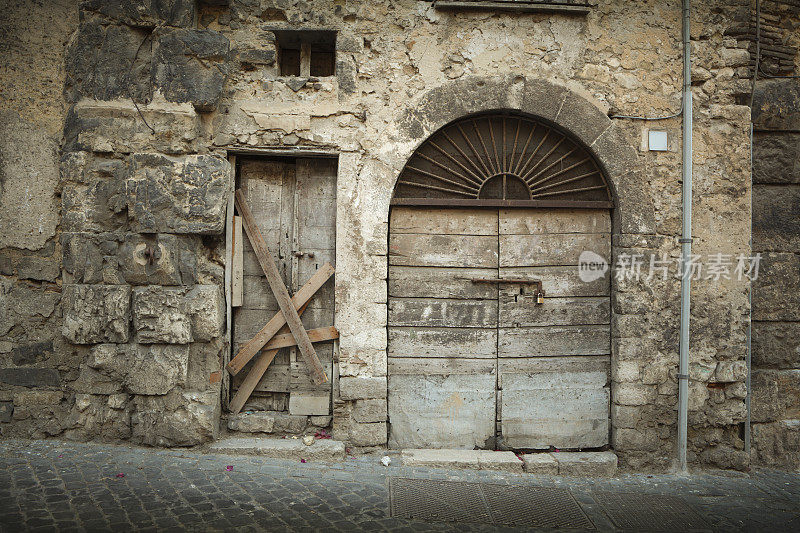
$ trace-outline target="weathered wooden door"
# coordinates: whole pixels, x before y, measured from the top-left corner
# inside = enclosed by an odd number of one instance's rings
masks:
[[[239,163],[238,185],[242,190],[287,287],[293,293],[327,262],[335,265],[336,159],[242,158]],[[259,403],[273,409],[300,415],[330,415],[331,383],[316,385],[312,382],[307,366],[298,355],[296,348],[285,348],[278,353],[253,394],[262,398]],[[249,241],[244,239],[243,292],[242,307],[234,308],[233,333],[233,349],[235,354],[279,309]],[[307,329],[334,325],[334,296],[333,283],[330,279],[313,297],[301,318]],[[331,343],[315,344],[315,350],[328,375],[332,375],[333,348]],[[234,377],[233,386],[235,391],[250,369],[250,364]]]
[[[585,284],[578,278],[578,256],[586,249],[608,258],[610,251],[610,220],[608,211],[549,209],[443,209],[395,207],[390,216],[389,301],[389,441],[391,447],[492,448],[503,446],[523,449],[600,447],[608,443],[608,371],[610,347],[609,276]],[[536,304],[537,285],[524,281],[541,280],[546,296],[543,304]],[[498,279],[515,279],[511,282],[494,282]]]

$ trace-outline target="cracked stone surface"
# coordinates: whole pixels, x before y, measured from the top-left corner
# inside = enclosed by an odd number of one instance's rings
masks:
[[[82,531],[236,530],[241,531],[279,530],[284,531],[334,530],[365,531],[494,531],[496,525],[436,523],[406,520],[390,517],[389,484],[390,477],[491,483],[512,486],[567,487],[598,531],[614,531],[614,526],[593,497],[600,492],[660,494],[681,497],[717,531],[759,530],[796,532],[800,524],[800,474],[761,469],[748,474],[711,471],[689,476],[636,474],[610,479],[588,479],[481,471],[470,471],[400,466],[398,456],[388,468],[380,465],[380,454],[359,455],[340,462],[302,462],[251,456],[227,456],[191,450],[167,450],[55,441],[3,440],[0,444],[0,531],[39,530]]]

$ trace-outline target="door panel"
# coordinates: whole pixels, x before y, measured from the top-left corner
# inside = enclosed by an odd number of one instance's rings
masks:
[[[506,446],[527,449],[602,447],[609,441],[610,274],[586,284],[578,278],[578,256],[586,249],[609,258],[611,221],[608,211],[553,209],[438,209],[402,207],[393,209],[390,218],[388,352],[390,447],[491,448],[499,435]],[[536,284],[474,282],[495,278],[541,280],[545,293],[544,304],[538,304]]]
[[[416,448],[466,448],[483,447],[495,439],[496,402],[497,286],[472,283],[472,277],[496,277],[498,252],[497,229],[497,210],[465,210],[397,208],[391,212],[388,336],[389,374],[388,380],[389,444],[393,447]]]
[[[336,176],[337,162],[331,159],[272,159],[242,158],[239,168],[239,185],[287,287],[292,294],[326,262],[335,263]],[[249,241],[245,237],[243,248],[243,306],[234,309],[233,328],[233,348],[235,352],[255,335],[279,309]],[[267,395],[278,393],[289,394],[285,401],[275,403],[292,407],[291,395],[330,395],[331,383],[316,385],[312,382],[306,363],[298,359],[295,348],[280,349],[253,393]],[[307,329],[334,325],[334,285],[330,280],[314,294],[301,318]],[[314,348],[327,374],[333,376],[333,343],[315,343]],[[252,366],[252,362],[233,378],[232,385],[236,390]]]
[[[608,355],[610,351],[610,278],[606,276],[594,282],[584,283],[578,277],[578,258],[585,249],[609,258],[610,254],[610,215],[604,211],[574,210],[501,210],[499,217],[500,272],[502,277],[541,279],[545,295],[543,304],[536,305],[536,285],[503,284],[500,289],[498,338],[499,398],[498,418],[504,445],[518,448],[590,448],[608,444],[609,393],[608,384]]]
[[[496,397],[495,391],[496,376],[493,364],[490,373],[466,374],[390,374],[388,394],[390,422],[389,446],[393,448],[460,448],[469,449],[486,447],[488,442],[493,445],[495,434]]]

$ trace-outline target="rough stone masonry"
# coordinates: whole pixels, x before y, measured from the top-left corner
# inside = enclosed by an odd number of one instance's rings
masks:
[[[229,380],[219,379],[231,352],[225,295],[226,217],[235,174],[228,157],[247,150],[269,150],[270,155],[323,152],[337,156],[335,322],[340,334],[332,394],[332,417],[293,418],[281,411],[266,415],[273,431],[298,433],[331,423],[334,437],[357,447],[387,445],[387,274],[389,205],[395,181],[414,149],[442,126],[470,114],[501,109],[524,113],[558,125],[577,137],[601,163],[613,190],[612,259],[629,253],[678,258],[681,215],[680,117],[653,123],[608,117],[614,115],[671,115],[681,107],[680,2],[608,0],[577,13],[554,1],[549,10],[441,9],[427,1],[143,0],[16,0],[0,11],[0,390],[0,432],[7,437],[126,441],[157,446],[195,446],[217,439],[226,415]],[[753,453],[745,453],[747,346],[750,280],[700,278],[692,284],[689,463],[745,470],[752,462],[797,466],[800,459],[800,408],[795,292],[797,284],[794,187],[798,156],[795,141],[800,95],[795,81],[760,81],[756,86],[758,127],[787,131],[778,135],[756,132],[754,176],[750,156],[755,12],[749,0],[694,2],[692,17],[694,120],[694,254],[751,254],[751,222],[754,250],[769,252],[753,294]],[[675,460],[677,388],[679,281],[672,279],[611,279],[610,444],[624,469],[669,470]],[[282,76],[276,31],[335,30],[335,76]],[[764,1],[772,58],[768,68],[797,72],[798,8],[795,2]],[[648,129],[667,131],[667,151],[647,151]]]

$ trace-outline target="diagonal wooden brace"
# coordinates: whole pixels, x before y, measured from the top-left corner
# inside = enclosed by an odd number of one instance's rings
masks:
[[[232,375],[236,375],[276,334],[286,324],[282,313],[278,312],[273,317],[252,339],[242,346],[237,354],[228,364],[226,368]],[[334,267],[326,262],[291,299],[295,308],[299,310],[307,303],[320,287],[324,285],[334,272]]]
[[[244,227],[256,255],[288,326],[297,343],[300,353],[311,370],[312,378],[315,384],[319,384],[329,381],[327,377],[294,305],[284,284],[277,267],[263,239],[241,190],[237,190],[235,194],[235,204],[242,218]]]
[[[229,405],[229,409],[232,414],[238,414],[257,386],[263,376],[274,359],[279,350],[279,348],[262,351],[255,360],[250,370],[236,392]],[[288,327],[284,324],[279,330],[278,337],[282,337],[282,334],[289,333]],[[298,309],[298,314],[302,315],[308,305],[307,302]],[[279,312],[277,316],[282,316]]]

